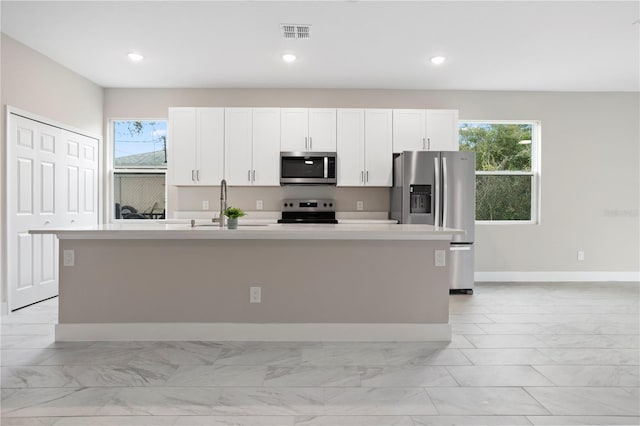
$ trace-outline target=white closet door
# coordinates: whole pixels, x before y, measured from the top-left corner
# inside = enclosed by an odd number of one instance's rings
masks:
[[[28,234],[29,229],[53,226],[59,219],[58,209],[60,200],[56,191],[59,174],[55,171],[59,167],[60,133],[58,129],[11,114],[9,129],[7,177],[8,239],[7,266],[8,270],[9,306],[12,310],[57,295],[57,242],[54,235],[35,236]]]
[[[19,116],[11,113],[8,124],[9,134],[7,149],[7,233],[8,243],[7,260],[9,301],[9,309],[13,310],[58,295],[58,243],[55,235],[29,235],[28,230],[40,228],[98,224],[99,153],[97,140]]]

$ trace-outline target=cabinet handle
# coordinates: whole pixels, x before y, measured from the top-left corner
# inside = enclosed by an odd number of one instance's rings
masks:
[[[427,148],[430,152],[431,149],[430,148],[430,138],[427,138],[427,142],[428,142]]]
[[[197,169],[196,172],[196,180],[199,181],[200,181],[199,174],[199,169]]]
[[[364,182],[364,171],[361,171],[361,182],[365,183]]]
[[[192,169],[192,181],[195,181],[195,170]]]
[[[308,137],[305,137],[305,150],[309,150],[308,143]]]
[[[312,147],[312,137],[309,137],[309,150],[310,150],[314,149]]]
[[[252,172],[252,182],[255,182],[255,179],[256,175],[255,168]]]
[[[425,142],[425,138],[422,138],[423,146],[423,150],[427,149],[426,148]]]
[[[366,171],[366,182],[370,181],[369,180],[369,173],[370,172]]]
[[[251,170],[248,170],[248,173],[247,178],[250,183],[251,181]]]

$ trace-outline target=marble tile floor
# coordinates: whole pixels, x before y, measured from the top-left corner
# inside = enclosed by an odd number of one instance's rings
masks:
[[[54,342],[53,329],[57,316],[57,299],[48,300],[1,318],[1,425],[120,425],[257,425],[372,425],[640,425],[640,286],[636,283],[563,283],[477,284],[475,295],[450,295],[450,311],[454,337],[451,343],[328,343],[170,342]]]

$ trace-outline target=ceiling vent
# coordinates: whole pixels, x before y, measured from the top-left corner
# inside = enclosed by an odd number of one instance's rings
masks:
[[[293,24],[281,24],[282,35],[284,39],[310,39],[310,29],[311,25]]]

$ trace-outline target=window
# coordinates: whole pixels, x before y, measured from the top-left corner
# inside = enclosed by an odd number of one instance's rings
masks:
[[[166,134],[167,124],[165,120],[147,121],[113,121],[113,145],[114,151],[113,160],[113,198],[115,206],[114,219],[165,219],[166,202],[165,180],[167,164],[166,147]]]
[[[539,122],[531,121],[461,121],[459,128],[460,151],[476,152],[476,221],[483,221],[513,223],[535,223],[537,219],[537,189],[539,173],[537,155],[539,148],[540,126]]]

